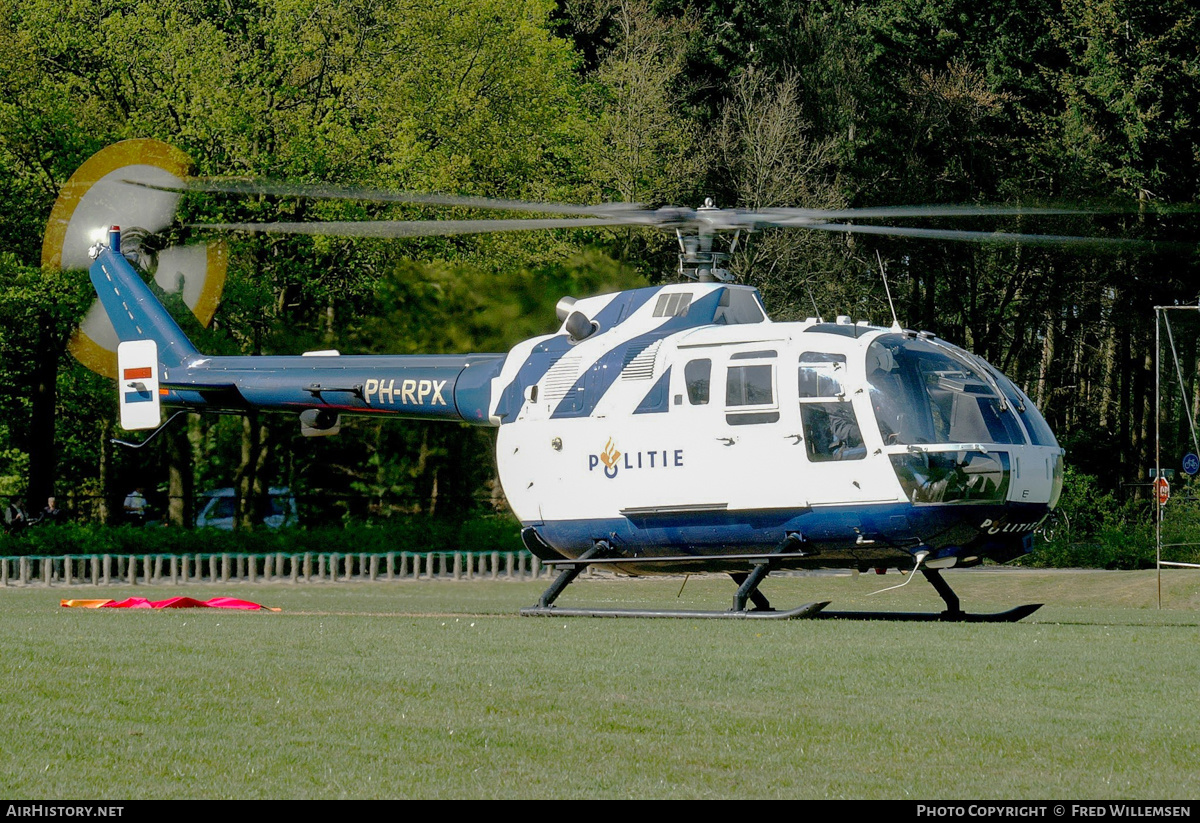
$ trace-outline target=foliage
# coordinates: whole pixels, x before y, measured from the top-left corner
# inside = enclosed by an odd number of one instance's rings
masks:
[[[125,137],[158,137],[185,150],[200,174],[581,202],[612,198],[696,206],[708,194],[722,206],[872,206],[929,202],[1114,205],[1111,215],[926,221],[930,227],[1195,239],[1177,215],[1154,207],[1193,203],[1200,193],[1200,78],[1193,52],[1200,17],[1185,0],[1144,8],[1128,1],[817,0],[794,5],[748,0],[448,0],[443,3],[292,0],[156,3],[145,0],[0,0],[0,243],[0,412],[0,486],[6,493],[87,490],[114,504],[136,482],[155,488],[185,470],[200,487],[288,485],[305,494],[408,497],[414,510],[444,514],[499,498],[486,433],[450,426],[348,427],[336,442],[301,442],[290,419],[191,421],[191,465],[164,442],[137,454],[108,451],[112,388],[63,357],[65,335],[90,300],[86,278],[38,269],[41,229],[63,182],[96,149]],[[885,265],[901,322],[972,348],[1026,387],[1068,449],[1067,462],[1112,492],[1153,465],[1152,306],[1196,302],[1195,253],[1132,253],[769,231],[749,240],[732,265],[763,292],[776,318],[845,314],[886,324],[892,320],[877,268]],[[227,287],[212,329],[192,332],[205,352],[270,353],[338,347],[350,351],[503,351],[517,339],[546,330],[557,297],[670,277],[674,238],[633,231],[382,241],[234,236]],[[195,239],[192,221],[463,217],[466,210],[195,193],[184,199],[176,239]],[[1198,329],[1180,335],[1182,385],[1172,389],[1163,436],[1172,452],[1187,441],[1185,421],[1200,408]],[[1144,562],[1143,522],[1120,506],[1080,542],[1095,541],[1103,528],[1128,529],[1130,542],[1104,562]]]
[[[1144,569],[1155,567],[1155,529],[1153,508],[1142,499],[1131,497],[1123,501],[1113,492],[1103,489],[1097,479],[1068,465],[1065,472],[1064,486],[1049,539],[1040,539],[1035,551],[1022,560],[1023,565],[1065,568]],[[1195,496],[1178,492],[1163,510],[1162,540],[1165,548],[1161,559],[1179,562],[1200,562],[1200,544],[1195,541],[1200,532],[1200,509]]]
[[[38,555],[43,556],[80,555],[234,554],[295,553],[312,551],[350,553],[485,551],[515,552],[523,550],[517,525],[510,516],[477,516],[457,519],[418,517],[392,517],[384,524],[379,523],[329,527],[241,531],[236,532],[208,529],[113,527],[74,523],[57,526],[33,526],[16,534],[0,535],[0,556]]]

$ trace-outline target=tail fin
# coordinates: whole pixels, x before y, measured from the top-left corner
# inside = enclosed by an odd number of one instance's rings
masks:
[[[157,344],[159,361],[165,369],[179,368],[198,358],[200,354],[120,251],[120,229],[115,227],[109,231],[109,247],[102,247],[90,269],[91,280],[120,341],[152,340]]]

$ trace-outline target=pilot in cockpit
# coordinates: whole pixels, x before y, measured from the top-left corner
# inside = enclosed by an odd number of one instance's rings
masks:
[[[869,383],[872,406],[885,444],[892,444],[901,438],[905,420],[903,384],[895,358],[891,349],[877,342],[870,346],[867,356],[866,370]]]

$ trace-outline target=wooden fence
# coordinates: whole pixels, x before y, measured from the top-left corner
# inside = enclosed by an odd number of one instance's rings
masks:
[[[19,586],[185,585],[239,582],[254,583],[326,583],[403,580],[534,580],[551,577],[551,570],[528,552],[390,552],[385,554],[316,552],[252,554],[114,555],[22,556],[0,558],[0,587]]]

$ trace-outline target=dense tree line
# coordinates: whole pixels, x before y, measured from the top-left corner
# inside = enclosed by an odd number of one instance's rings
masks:
[[[450,514],[498,496],[487,432],[445,425],[356,423],[335,439],[300,442],[294,420],[194,418],[147,457],[107,447],[115,426],[111,384],[65,356],[65,342],[92,298],[84,273],[43,271],[39,257],[45,220],[63,182],[93,151],[123,138],[154,137],[178,146],[196,161],[196,174],[310,181],[567,202],[614,200],[688,205],[841,207],[957,203],[1081,204],[1111,209],[1102,215],[925,221],[920,225],[1181,241],[1131,249],[981,244],[775,231],[755,235],[734,260],[739,277],[761,289],[776,319],[842,314],[889,323],[878,261],[886,267],[902,323],[968,346],[1014,377],[1038,403],[1068,450],[1068,462],[1109,489],[1143,477],[1154,459],[1154,305],[1195,304],[1200,297],[1190,213],[1200,186],[1200,29],[1193,3],[1168,0],[1149,8],[1129,0],[792,0],[441,0],[187,0],[170,4],[128,0],[0,0],[0,230],[0,493],[94,495],[101,520],[138,480],[183,502],[198,488],[236,484],[248,495],[288,484],[316,502],[351,496],[363,503]],[[271,353],[335,347],[345,351],[498,351],[552,326],[557,297],[670,279],[674,239],[660,234],[614,231],[384,242],[302,238],[231,238],[230,275],[219,312],[201,346],[215,352]],[[386,211],[361,204],[195,195],[185,201],[186,217],[263,220],[366,216]],[[1175,337],[1181,378],[1167,388],[1164,453],[1176,460],[1190,438],[1187,417],[1200,411],[1200,325],[1179,320]],[[407,205],[386,210],[398,216],[436,215]],[[170,514],[180,523],[190,516],[182,502]]]

